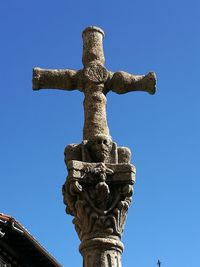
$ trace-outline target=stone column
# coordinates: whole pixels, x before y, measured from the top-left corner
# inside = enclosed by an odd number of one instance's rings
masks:
[[[33,90],[37,90],[51,88],[71,91],[77,89],[84,93],[85,97],[84,102],[84,117],[83,140],[82,144],[77,144],[69,145],[65,150],[65,160],[68,171],[68,176],[63,188],[63,195],[67,213],[71,214],[74,218],[73,223],[81,241],[80,251],[83,256],[84,266],[90,267],[121,266],[121,254],[123,250],[123,246],[120,240],[123,232],[126,216],[132,197],[132,190],[135,179],[135,167],[130,164],[130,157],[131,153],[129,149],[124,147],[117,147],[117,144],[113,143],[109,131],[106,114],[106,95],[110,90],[118,94],[122,94],[134,91],[144,91],[154,95],[156,88],[156,75],[152,71],[145,75],[136,75],[127,73],[123,71],[113,72],[107,70],[104,66],[105,59],[103,49],[103,42],[104,34],[103,30],[94,26],[86,28],[83,32],[83,52],[82,61],[84,66],[83,70],[57,69],[50,70],[46,69],[34,68],[33,73]]]
[[[123,245],[121,241],[110,238],[93,238],[93,239],[82,242],[80,246],[80,251],[83,257],[83,266],[86,267],[121,267],[121,255],[123,251]]]
[[[135,167],[129,163],[130,151],[126,148],[117,148],[116,144],[112,142],[112,149],[118,152],[118,157],[116,158],[116,153],[110,150],[110,157],[104,158],[104,162],[85,162],[83,155],[89,153],[89,144],[84,143],[79,145],[71,145],[66,148],[65,153],[65,159],[68,171],[68,176],[63,188],[64,203],[66,204],[66,212],[74,216],[73,222],[78,235],[81,241],[79,250],[83,257],[83,267],[121,267],[121,255],[123,251],[123,245],[121,241],[121,236],[123,232],[128,209],[131,202],[133,185],[135,180]],[[115,163],[106,163],[109,161]],[[112,161],[113,154],[115,157]],[[99,138],[97,142],[99,143]]]

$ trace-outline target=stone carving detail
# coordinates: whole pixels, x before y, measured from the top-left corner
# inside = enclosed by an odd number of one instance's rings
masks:
[[[114,72],[108,71],[104,66],[105,59],[103,49],[103,42],[104,32],[99,28],[93,26],[86,28],[83,32],[83,55],[82,60],[84,67],[82,70],[72,70],[68,69],[60,70],[51,70],[36,68],[33,71],[33,89],[36,90],[50,88],[54,89],[69,90],[77,89],[84,93],[84,117],[83,140],[82,144],[72,144],[66,147],[65,152],[65,161],[68,171],[68,176],[62,190],[67,213],[74,216],[73,223],[81,241],[80,251],[83,256],[83,267],[121,267],[121,254],[123,250],[123,245],[120,240],[124,227],[128,209],[132,199],[133,187],[135,180],[135,167],[130,164],[131,154],[130,150],[125,147],[119,147],[112,141],[107,123],[106,112],[106,95],[110,90],[119,94],[122,94],[133,91],[144,91],[154,95],[156,88],[156,78],[155,73],[151,72],[145,75],[134,75],[122,71]]]
[[[129,164],[123,164],[119,165],[115,164],[93,163],[88,163],[77,161],[70,161],[68,164],[68,172],[69,170],[68,178],[63,188],[64,202],[67,207],[66,212],[76,217],[73,221],[78,234],[81,240],[97,237],[104,237],[113,235],[120,237],[124,228],[124,224],[128,208],[130,204],[132,195],[132,186],[134,182],[134,178],[135,170],[133,166]]]
[[[100,28],[94,27],[88,27],[83,32],[83,55],[82,60],[84,67],[82,70],[73,70],[67,69],[59,70],[57,69],[51,70],[36,68],[33,69],[33,90],[37,90],[49,88],[64,90],[73,90],[77,89],[84,93],[85,97],[84,102],[84,121],[83,140],[88,140],[92,137],[98,134],[104,134],[109,136],[109,132],[106,115],[106,95],[110,90],[116,93],[121,94],[127,93],[133,91],[144,91],[154,95],[156,88],[156,78],[155,73],[150,72],[146,75],[134,75],[121,71],[115,72],[107,71],[104,65],[105,59],[103,49],[103,42],[104,32]]]
[[[121,266],[121,254],[123,250],[123,246],[120,240],[123,232],[128,209],[132,199],[133,185],[135,181],[135,167],[130,164],[130,160],[131,154],[129,149],[125,147],[117,147],[116,143],[112,142],[111,137],[103,135],[98,135],[89,140],[84,140],[82,144],[77,145],[75,144],[67,146],[65,150],[65,161],[68,171],[68,176],[63,187],[63,192],[64,202],[66,206],[66,212],[74,216],[73,223],[81,241],[80,250],[83,256],[85,267],[97,266],[102,267]],[[91,249],[97,253],[90,254]],[[104,248],[102,251],[102,245]]]
[[[84,69],[84,73],[85,77],[89,79],[91,81],[95,83],[101,83],[106,81],[108,77],[108,72],[105,67],[104,67],[100,64],[94,63],[92,63]]]
[[[84,259],[84,266],[97,266],[102,267],[121,266],[121,254],[123,249],[123,245],[120,241],[123,232],[128,209],[132,199],[133,185],[135,181],[135,167],[130,164],[130,150],[124,147],[120,148],[108,137],[101,135],[91,140],[78,145],[69,145],[65,150],[65,160],[68,171],[68,176],[63,187],[63,192],[64,202],[66,206],[66,212],[74,216],[73,222],[76,230],[81,241],[80,250]],[[97,253],[90,254],[91,249]]]

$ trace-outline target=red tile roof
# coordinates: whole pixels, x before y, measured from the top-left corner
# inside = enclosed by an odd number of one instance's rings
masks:
[[[46,249],[31,235],[25,227],[14,218],[11,216],[1,213],[0,214],[0,233],[1,231],[0,240],[0,249],[4,244],[7,246],[16,246],[16,248],[20,250],[20,246],[21,246],[23,250],[27,248],[27,253],[29,253],[29,259],[31,256],[31,252],[35,260],[35,254],[39,255],[38,256],[38,260],[44,264],[40,265],[37,266],[49,266],[62,267]]]

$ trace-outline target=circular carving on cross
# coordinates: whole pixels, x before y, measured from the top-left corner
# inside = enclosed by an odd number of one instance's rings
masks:
[[[92,63],[84,69],[84,73],[86,78],[91,81],[95,83],[102,83],[106,81],[108,77],[108,73],[107,69],[100,64],[96,63]]]

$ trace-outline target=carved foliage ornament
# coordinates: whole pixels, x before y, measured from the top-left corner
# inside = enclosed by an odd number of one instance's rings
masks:
[[[88,163],[76,161],[70,161],[68,164],[69,175],[67,180],[63,187],[64,202],[67,206],[66,211],[75,217],[73,221],[80,239],[82,240],[94,237],[103,237],[112,235],[121,237],[124,228],[124,224],[128,208],[132,198],[132,186],[134,182],[135,174],[135,170],[133,166],[129,164],[123,164],[119,165],[99,163]]]

